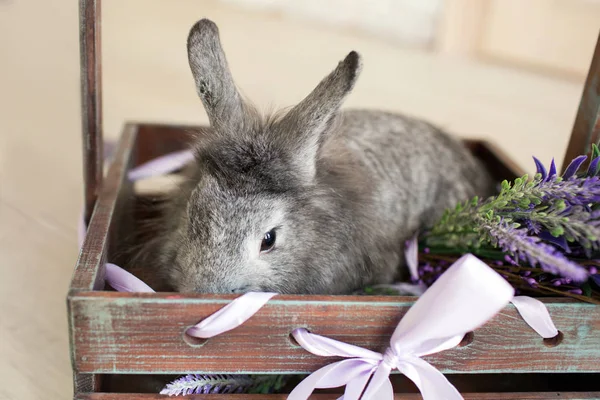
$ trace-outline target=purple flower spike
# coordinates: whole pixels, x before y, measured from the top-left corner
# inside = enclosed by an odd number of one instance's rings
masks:
[[[574,176],[579,169],[581,165],[587,158],[587,156],[583,155],[581,155],[574,159],[569,165],[562,176],[564,179],[568,179]]]
[[[554,157],[551,162],[550,168],[548,174],[547,180],[549,180],[557,175],[557,172]]]
[[[600,160],[600,157],[597,157],[591,161],[589,167],[588,166],[587,176],[594,176],[597,174]]]
[[[527,262],[533,266],[538,265],[545,271],[557,275],[565,277],[565,280],[581,282],[588,280],[589,273],[587,269],[575,263],[568,259],[553,246],[542,242],[539,237],[531,236],[527,236],[527,229],[515,229],[505,222],[501,221],[499,222],[491,222],[482,226],[487,232],[492,240],[492,244],[496,245],[504,251],[514,255],[515,260],[523,261]],[[507,254],[504,259],[512,259]]]
[[[547,176],[547,173],[545,167],[541,162],[540,160],[539,160],[535,157],[533,157],[534,161],[536,165],[537,173],[541,174],[542,180],[543,181],[545,181]]]
[[[527,278],[524,280],[526,280],[529,286],[535,287],[537,285],[537,281],[535,279],[531,278]]]

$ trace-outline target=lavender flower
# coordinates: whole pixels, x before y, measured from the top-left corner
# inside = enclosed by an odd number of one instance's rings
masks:
[[[194,394],[225,393],[267,393],[278,390],[283,386],[283,376],[271,375],[261,375],[257,376],[243,375],[207,375],[191,374],[181,377],[166,386],[159,394],[173,396]]]
[[[457,207],[453,210],[447,210],[442,219],[423,236],[425,246],[453,248],[462,253],[469,251],[476,253],[487,248],[500,248],[505,252],[504,261],[515,266],[524,263],[533,267],[540,266],[543,271],[582,282],[591,275],[586,269],[568,258],[590,257],[600,249],[600,151],[593,145],[593,159],[586,171],[580,171],[587,156],[577,157],[570,163],[562,177],[558,176],[556,166],[553,159],[548,170],[534,157],[538,174],[531,180],[526,175],[511,182],[503,181],[499,194],[484,201],[476,198]],[[533,277],[523,276],[528,284],[533,285]],[[419,272],[430,274],[429,268],[420,267]]]
[[[481,220],[481,229],[488,234],[490,242],[493,246],[502,248],[502,250],[508,253],[513,254],[520,260],[528,263],[532,266],[540,265],[542,269],[553,274],[567,277],[575,281],[580,282],[587,280],[588,276],[588,271],[583,267],[569,260],[553,246],[545,243],[538,237],[532,236],[528,236],[526,229],[518,229],[514,226],[502,220],[488,221]]]
[[[555,179],[544,181],[539,181],[536,186],[530,189],[529,192],[537,194],[544,201],[555,199],[563,200],[572,205],[587,205],[600,202],[600,177],[594,176],[581,178],[572,177],[568,179]]]

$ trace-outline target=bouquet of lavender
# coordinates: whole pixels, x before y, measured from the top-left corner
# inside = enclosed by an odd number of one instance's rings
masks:
[[[285,383],[283,375],[210,375],[190,374],[179,378],[166,386],[159,394],[172,396],[196,394],[214,394],[235,393],[268,394],[280,390]]]
[[[530,180],[526,175],[511,182],[503,181],[499,195],[483,200],[476,198],[447,211],[438,223],[420,236],[419,278],[413,278],[414,283],[432,284],[447,267],[461,255],[468,252],[475,254],[504,276],[518,291],[541,295],[563,295],[594,303],[600,304],[600,206],[600,152],[595,144],[592,149],[592,159],[586,171],[579,171],[587,156],[579,156],[572,161],[562,176],[558,176],[553,159],[548,172],[540,161],[534,158],[537,168],[537,174]]]

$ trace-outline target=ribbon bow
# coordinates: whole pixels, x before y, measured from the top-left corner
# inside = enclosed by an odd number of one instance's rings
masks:
[[[393,399],[393,389],[388,376],[393,369],[397,369],[413,381],[420,391],[424,400],[463,399],[455,387],[435,368],[420,357],[452,348],[459,344],[465,334],[476,329],[492,318],[513,298],[514,290],[502,277],[473,255],[468,254],[462,257],[439,278],[418,300],[402,319],[392,335],[389,348],[382,354],[310,333],[304,329],[296,329],[293,333],[294,337],[303,348],[316,355],[343,357],[347,359],[328,365],[314,372],[297,386],[289,395],[288,400],[303,400],[308,398],[314,389],[346,386],[343,400],[374,399]]]

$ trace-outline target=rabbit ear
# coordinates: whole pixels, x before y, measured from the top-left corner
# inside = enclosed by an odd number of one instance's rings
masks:
[[[307,131],[308,134],[322,131],[327,125],[338,110],[345,98],[353,88],[361,69],[361,62],[359,54],[353,50],[338,64],[337,68],[324,78],[312,92],[289,112],[285,119],[292,119]]]
[[[243,113],[243,103],[230,73],[226,58],[221,46],[218,29],[215,23],[207,19],[202,19],[191,28],[187,42],[189,64],[196,84],[197,91],[203,103],[211,124],[216,130],[229,129],[234,129],[242,123]]]
[[[287,138],[296,148],[298,155],[307,163],[312,163],[311,166],[306,166],[308,173],[314,175],[314,165],[319,147],[322,142],[346,96],[350,93],[359,75],[361,68],[361,60],[358,52],[352,51],[338,64],[337,68],[324,78],[308,96],[287,113],[281,122],[286,126],[293,137]]]

